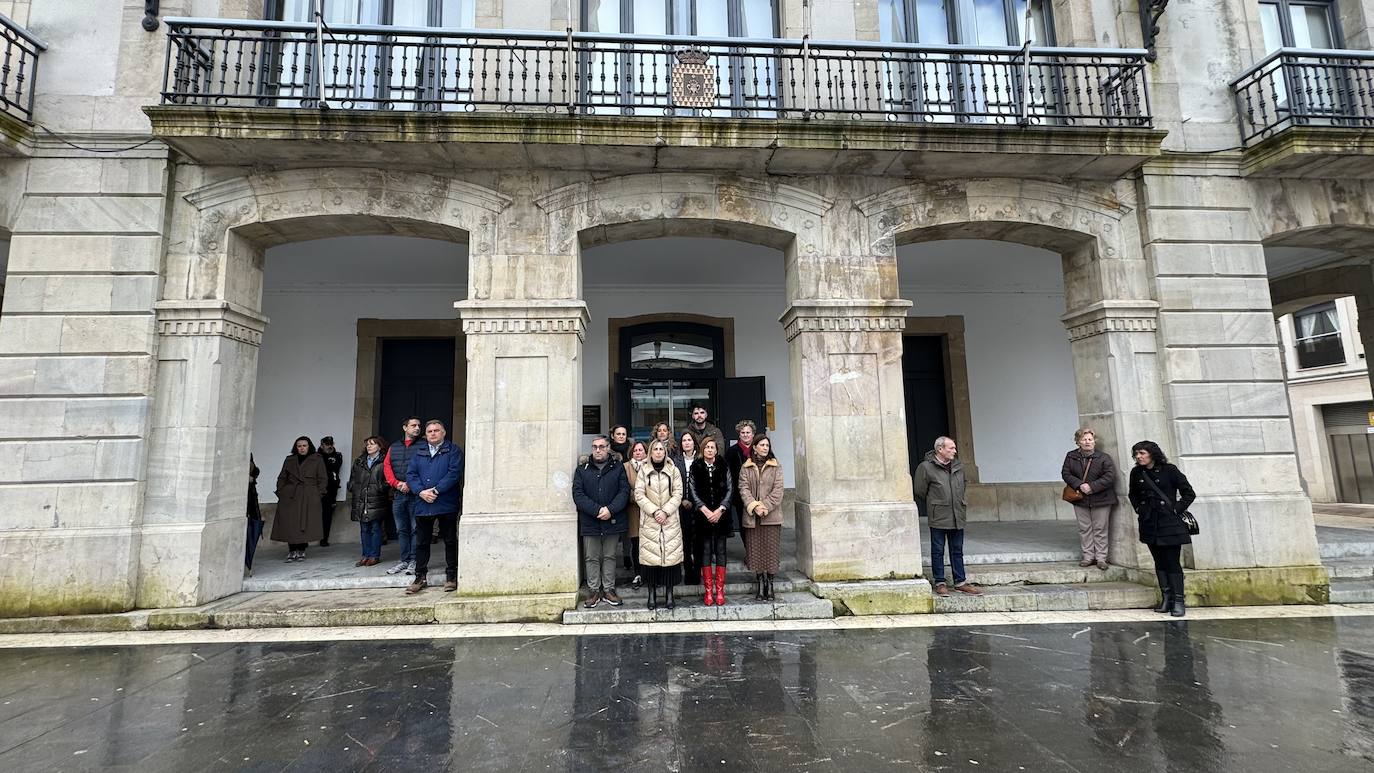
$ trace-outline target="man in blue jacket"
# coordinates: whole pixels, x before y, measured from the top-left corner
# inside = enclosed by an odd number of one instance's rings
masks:
[[[603,600],[613,606],[620,606],[622,602],[614,590],[616,563],[621,535],[628,531],[627,507],[631,494],[627,475],[623,463],[611,458],[610,439],[603,435],[593,441],[589,458],[575,470],[572,483],[572,496],[578,512],[579,534],[582,540],[588,594],[583,606],[593,609]]]
[[[464,456],[461,448],[446,439],[446,428],[440,420],[432,419],[425,424],[426,447],[421,447],[412,457],[405,477],[409,490],[418,496],[414,509],[417,535],[430,535],[437,520],[440,536],[444,543],[446,564],[444,592],[456,591],[456,526],[462,507]],[[414,595],[427,587],[427,572],[431,549],[429,538],[416,538],[415,545],[415,579],[406,589],[406,595]]]

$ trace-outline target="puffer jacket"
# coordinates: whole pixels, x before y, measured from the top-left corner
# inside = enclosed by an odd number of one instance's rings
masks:
[[[784,522],[781,507],[784,489],[782,469],[776,458],[769,457],[761,467],[751,458],[745,461],[741,467],[738,490],[744,505],[741,517],[742,528],[753,528],[758,525],[780,525]],[[768,510],[767,515],[761,518],[757,517],[754,510],[761,505]]]
[[[634,498],[641,512],[639,530],[639,558],[641,565],[666,567],[679,565],[684,561],[683,539],[680,521],[677,515],[683,495],[683,481],[675,465],[668,461],[661,470],[655,470],[651,463],[645,463],[637,477],[634,494]],[[660,510],[669,515],[664,524],[659,524],[652,514]]]
[[[348,486],[348,492],[351,520],[369,523],[391,514],[390,486],[385,477],[384,462],[381,457],[369,467],[365,453],[354,460],[351,471]]]
[[[917,467],[914,481],[915,496],[928,518],[930,528],[955,529],[965,529],[967,510],[965,477],[960,460],[956,457],[947,469],[935,461],[935,452],[931,450]]]

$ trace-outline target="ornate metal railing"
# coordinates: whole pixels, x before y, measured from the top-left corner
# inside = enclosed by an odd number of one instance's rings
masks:
[[[44,43],[4,15],[0,13],[0,39],[3,43],[3,49],[0,53],[0,109],[31,123],[32,117],[35,83],[39,54],[47,48]]]
[[[1293,126],[1374,127],[1374,52],[1345,50],[1310,50],[1285,48],[1274,52],[1232,81],[1239,118],[1242,144],[1246,146]]]
[[[1146,127],[1151,122],[1143,51],[1060,48],[990,48],[762,39],[675,38],[622,35],[350,26],[318,29],[311,24],[170,18],[163,103],[175,105],[252,106],[420,111],[543,111],[547,113],[755,118],[833,118],[931,122]]]

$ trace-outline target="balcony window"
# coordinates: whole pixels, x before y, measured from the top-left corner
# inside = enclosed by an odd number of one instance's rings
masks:
[[[1345,359],[1338,314],[1334,303],[1325,303],[1306,308],[1293,314],[1296,353],[1299,369],[1304,369],[1343,364]]]
[[[1339,28],[1336,18],[1335,3],[1318,0],[1260,0],[1260,19],[1267,53],[1271,53],[1282,47],[1312,49],[1332,49],[1341,47]]]
[[[353,24],[387,26],[430,27],[452,27],[475,28],[475,0],[267,0],[266,17],[283,21],[314,23],[312,11],[317,4],[322,4],[324,21],[329,24]]]

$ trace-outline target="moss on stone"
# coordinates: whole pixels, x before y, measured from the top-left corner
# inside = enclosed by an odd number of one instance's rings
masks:
[[[1236,606],[1292,604],[1329,604],[1329,580],[1326,570],[1320,566],[1198,570],[1186,570],[1186,600],[1192,606]]]
[[[933,596],[929,583],[922,580],[880,580],[855,582],[819,582],[814,585],[816,595],[832,602],[836,616],[849,615],[928,614],[934,610]]]

